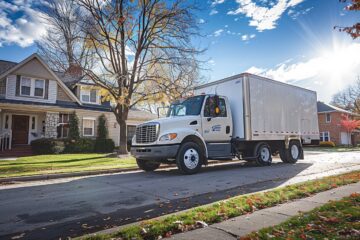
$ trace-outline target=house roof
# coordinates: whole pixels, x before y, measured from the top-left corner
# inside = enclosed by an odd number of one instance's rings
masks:
[[[38,54],[34,53],[22,61],[16,64],[4,71],[5,72],[0,73],[0,79],[4,77],[14,71],[18,69],[33,59],[37,59],[46,69],[54,78],[58,83],[61,88],[66,92],[71,99],[75,101],[80,105],[82,105],[78,98],[74,95],[72,91],[65,85],[63,81],[58,78],[58,77],[43,60]]]
[[[335,112],[339,112],[346,113],[352,115],[359,115],[354,113],[353,113],[349,111],[343,109],[329,104],[323,103],[325,102],[318,101],[317,104],[317,109],[318,113],[322,113]]]
[[[0,61],[0,75],[8,70],[18,64],[19,63],[9,61],[1,60]]]
[[[130,109],[129,114],[129,119],[146,120],[150,120],[158,118],[159,117],[155,114],[151,113],[147,111],[136,109]]]

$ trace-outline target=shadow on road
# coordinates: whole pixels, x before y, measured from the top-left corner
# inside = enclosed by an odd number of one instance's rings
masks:
[[[0,211],[8,214],[0,216],[0,231],[1,239],[10,239],[23,233],[26,234],[20,239],[55,239],[78,236],[104,229],[187,209],[197,206],[207,204],[234,196],[269,189],[276,187],[310,167],[313,164],[300,162],[292,165],[276,161],[269,167],[258,167],[254,164],[239,161],[215,166],[207,166],[198,174],[185,176],[180,174],[177,169],[164,169],[150,173],[138,172],[97,176],[79,179],[64,183],[4,190],[0,190]],[[28,231],[19,230],[32,229]]]

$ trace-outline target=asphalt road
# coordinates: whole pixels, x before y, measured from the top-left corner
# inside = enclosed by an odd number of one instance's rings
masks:
[[[346,153],[306,153],[306,158],[293,165],[283,163],[276,158],[271,167],[256,167],[255,165],[239,161],[216,166],[206,167],[198,174],[189,176],[182,175],[175,169],[167,169],[156,171],[152,173],[137,172],[55,180],[11,185],[0,186],[0,239],[56,239],[77,236],[136,221],[157,216],[226,198],[235,195],[257,191],[316,178],[360,169],[360,152],[350,152]]]

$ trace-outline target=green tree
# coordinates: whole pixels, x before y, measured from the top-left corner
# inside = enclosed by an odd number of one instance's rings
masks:
[[[107,139],[108,137],[107,120],[104,114],[103,114],[98,117],[97,135],[97,139]]]
[[[69,137],[67,137],[71,140],[78,140],[80,138],[79,125],[79,120],[75,112],[73,112],[69,117]]]

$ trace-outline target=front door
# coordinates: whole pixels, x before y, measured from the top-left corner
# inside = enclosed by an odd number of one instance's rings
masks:
[[[29,124],[29,116],[21,115],[13,115],[12,118],[12,136],[13,144],[28,144]]]

